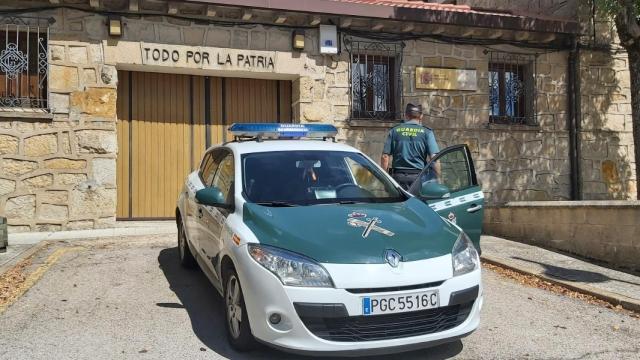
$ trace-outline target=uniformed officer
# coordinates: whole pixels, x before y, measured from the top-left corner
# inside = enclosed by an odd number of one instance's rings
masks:
[[[422,115],[422,106],[411,104],[406,105],[406,119],[404,123],[396,126],[389,131],[384,147],[381,161],[381,165],[385,170],[389,171],[392,176],[403,188],[408,189],[423,169],[428,161],[432,158],[439,152],[439,148],[435,138],[434,132],[429,128],[421,125]],[[436,165],[434,170],[437,175],[438,170]],[[392,157],[391,167],[390,165],[390,157]]]

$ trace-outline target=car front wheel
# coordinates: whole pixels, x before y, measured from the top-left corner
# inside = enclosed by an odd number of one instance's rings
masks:
[[[247,351],[253,349],[255,345],[255,340],[251,332],[250,328],[242,291],[239,279],[234,269],[229,269],[226,278],[226,285],[224,289],[224,295],[226,311],[226,325],[229,342],[232,347],[239,351]]]

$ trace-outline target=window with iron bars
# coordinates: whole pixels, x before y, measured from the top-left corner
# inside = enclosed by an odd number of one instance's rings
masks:
[[[10,17],[0,17],[0,111],[7,111],[15,108],[49,110],[48,93],[48,76],[49,72],[48,49],[49,29],[50,19],[8,16]]]
[[[507,124],[536,125],[536,92],[535,88],[536,56],[527,54],[514,54],[499,52],[489,52],[489,79],[490,123]]]
[[[400,118],[399,105],[401,98],[401,72],[403,43],[388,42],[366,41],[355,40],[346,36],[343,42],[350,56],[350,93],[351,119],[395,120]]]

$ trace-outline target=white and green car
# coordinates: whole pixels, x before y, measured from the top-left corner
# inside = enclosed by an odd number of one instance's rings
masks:
[[[235,124],[229,128],[236,140],[208,149],[199,169],[189,175],[177,202],[180,260],[187,267],[198,264],[224,298],[229,342],[238,350],[249,350],[257,341],[291,352],[330,355],[359,355],[392,353],[425,347],[462,338],[478,328],[483,298],[479,253],[482,218],[483,195],[478,185],[469,150],[463,145],[444,149],[433,161],[438,162],[439,174],[432,174],[430,165],[407,193],[372,160],[355,148],[330,141],[337,131],[332,125]]]

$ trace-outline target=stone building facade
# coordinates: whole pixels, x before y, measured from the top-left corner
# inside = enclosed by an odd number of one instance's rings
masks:
[[[476,28],[459,23],[444,25],[433,22],[391,20],[346,14],[234,6],[230,1],[175,2],[155,1],[50,1],[60,8],[51,8],[48,1],[10,1],[0,6],[4,9],[30,8],[17,15],[50,19],[48,44],[48,110],[36,111],[3,107],[0,112],[0,214],[8,218],[10,231],[45,231],[111,227],[116,221],[120,187],[119,110],[123,71],[181,74],[197,76],[268,79],[291,82],[290,114],[293,122],[330,122],[341,128],[338,140],[346,142],[379,159],[387,130],[399,122],[400,117],[382,119],[353,119],[353,55],[343,47],[337,55],[320,54],[318,24],[336,23],[340,39],[401,43],[397,111],[408,102],[421,103],[425,110],[424,124],[435,129],[441,147],[466,142],[473,152],[476,169],[489,203],[498,204],[515,200],[571,200],[569,56],[565,41],[580,35],[582,28],[557,32],[553,26],[572,22],[579,10],[577,4],[558,6],[565,1],[548,1],[556,16],[567,16],[567,20],[548,23],[548,32],[537,29]],[[636,195],[628,70],[625,53],[582,50],[578,60],[580,85],[579,158],[581,197],[585,199],[631,199]],[[491,124],[491,54],[514,54],[535,60],[531,96],[535,96],[535,107],[527,124]],[[416,67],[473,70],[477,78],[476,90],[425,90],[417,87]],[[429,17],[454,11],[484,19],[505,15],[462,7],[435,5],[424,10]],[[115,10],[123,33],[119,36],[109,36],[108,24]],[[292,50],[292,36],[304,29],[304,49]],[[210,53],[209,63],[195,62],[194,53]],[[452,41],[465,38],[494,40],[492,44]],[[496,2],[478,1],[475,5],[490,9]],[[521,18],[534,19],[543,6]],[[245,66],[239,59],[253,58],[254,64]],[[474,1],[457,2],[474,6]]]

